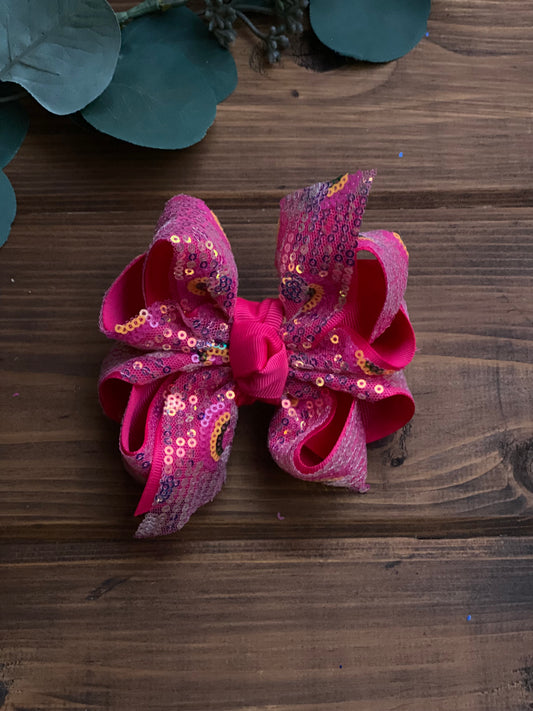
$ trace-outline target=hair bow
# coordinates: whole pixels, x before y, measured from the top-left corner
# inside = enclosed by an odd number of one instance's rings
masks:
[[[402,370],[415,354],[415,339],[404,301],[409,256],[399,234],[384,231],[358,232],[374,173],[369,170],[311,186],[287,196],[282,201],[275,263],[280,277],[279,296],[257,303],[237,297],[237,270],[229,242],[216,216],[201,200],[180,194],[167,202],[149,250],[132,261],[105,293],[99,325],[103,333],[119,342],[104,361],[99,383],[100,401],[107,415],[121,423],[120,448],[126,469],[145,486],[135,514],[145,514],[135,536],[150,537],[180,530],[198,508],[213,499],[224,483],[239,406],[260,400],[279,405],[269,428],[269,447],[276,464],[300,479],[366,492],[366,444],[394,432],[412,418],[415,407]]]

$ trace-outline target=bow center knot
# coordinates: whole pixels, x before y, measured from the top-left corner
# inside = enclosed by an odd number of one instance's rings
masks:
[[[237,385],[248,403],[256,399],[276,402],[283,395],[288,375],[288,359],[285,345],[280,335],[280,329],[283,319],[283,310],[279,299],[268,298],[258,303],[237,297],[233,326],[231,330],[229,346],[230,362]]]

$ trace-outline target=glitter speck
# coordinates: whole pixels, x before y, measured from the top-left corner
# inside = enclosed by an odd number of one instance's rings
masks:
[[[471,621],[472,618],[470,614],[468,615],[467,615],[466,619],[467,621]]]
[[[281,512],[277,512],[277,516],[278,520],[282,521],[285,520],[285,516],[282,516]]]
[[[425,34],[426,37],[429,37],[429,32],[428,30]]]
[[[398,153],[398,157],[401,158],[402,158],[404,154],[403,155],[403,151],[401,151]]]
[[[16,393],[13,393],[12,397],[19,397],[20,394],[18,392],[14,392]]]

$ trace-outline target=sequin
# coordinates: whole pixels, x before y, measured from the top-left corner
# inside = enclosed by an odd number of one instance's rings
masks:
[[[345,174],[331,185],[328,190],[327,195],[328,198],[332,197],[335,193],[341,191],[345,186],[348,181],[348,174]]]
[[[210,453],[213,460],[218,461],[223,453],[223,438],[229,424],[230,418],[230,412],[225,412],[217,419],[210,438]]]
[[[187,283],[187,288],[190,292],[200,296],[205,296],[207,292],[210,282],[209,277],[197,277]]]
[[[114,328],[115,332],[122,335],[130,333],[141,326],[145,324],[147,319],[148,313],[144,308],[139,314],[139,315],[131,319],[127,322],[123,324],[116,324]]]
[[[401,237],[398,233],[394,232],[393,231],[393,235],[399,243],[400,245],[403,249],[406,255],[409,256],[408,250],[407,249]]]
[[[374,388],[374,389],[376,393],[380,394],[384,392],[384,388],[383,385],[379,384],[377,384]]]

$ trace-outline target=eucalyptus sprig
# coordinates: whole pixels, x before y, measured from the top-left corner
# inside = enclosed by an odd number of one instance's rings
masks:
[[[208,28],[224,48],[228,49],[237,37],[236,24],[240,21],[251,30],[254,35],[262,41],[267,59],[272,65],[280,60],[280,49],[286,49],[290,44],[288,35],[301,33],[303,29],[304,10],[309,7],[309,0],[260,0],[245,2],[241,0],[204,0],[205,9],[202,14],[208,24]],[[118,21],[123,25],[135,19],[151,13],[185,5],[190,0],[145,0],[129,10],[116,13]],[[266,32],[261,31],[251,17],[256,14],[272,16],[277,22]]]
[[[137,145],[165,149],[186,148],[201,140],[215,119],[217,105],[231,94],[237,85],[237,70],[229,49],[241,26],[261,41],[268,62],[277,63],[291,36],[302,32],[308,6],[312,29],[327,46],[343,54],[370,61],[389,61],[409,51],[424,36],[431,0],[379,0],[336,0],[332,10],[331,0],[205,0],[199,15],[187,7],[189,0],[145,0],[125,11],[115,13],[106,0],[0,0],[0,36],[5,39],[0,45],[0,246],[7,238],[16,210],[15,193],[3,170],[16,153],[28,130],[28,117],[20,98],[29,94],[54,115],[81,113],[87,122],[100,131]],[[268,22],[257,22],[255,18],[268,18]]]

